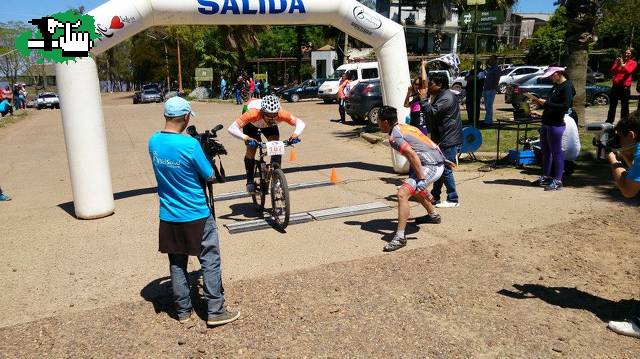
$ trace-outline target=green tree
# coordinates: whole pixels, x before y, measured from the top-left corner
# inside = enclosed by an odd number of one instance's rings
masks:
[[[620,50],[626,47],[631,46],[637,49],[640,48],[640,3],[636,0],[618,0],[606,3],[603,9],[603,17],[602,22],[598,24],[596,32],[598,36],[597,46],[601,48],[616,48]]]
[[[537,29],[533,35],[533,39],[530,39],[528,51],[526,58],[526,63],[530,64],[547,65],[556,62],[561,63],[560,57],[565,48],[564,41],[567,20],[565,15],[567,10],[562,6],[557,9],[553,15],[545,25]]]
[[[0,23],[0,75],[10,80],[14,84],[17,80],[18,75],[20,75],[36,62],[33,57],[25,57],[16,50],[15,42],[17,37],[22,33],[26,31],[32,31],[32,29],[22,22],[16,22],[13,21],[5,23]]]

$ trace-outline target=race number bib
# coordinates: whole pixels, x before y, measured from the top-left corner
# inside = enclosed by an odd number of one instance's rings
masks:
[[[285,153],[285,149],[284,142],[280,141],[270,141],[266,143],[267,154],[270,156],[279,155],[284,155]]]

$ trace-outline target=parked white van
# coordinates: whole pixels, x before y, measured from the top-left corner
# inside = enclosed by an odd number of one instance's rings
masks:
[[[362,80],[370,80],[379,79],[378,62],[367,62],[365,63],[353,63],[341,65],[321,86],[318,91],[318,97],[322,99],[325,103],[335,102],[340,79],[343,73],[348,72],[351,79],[352,87]]]

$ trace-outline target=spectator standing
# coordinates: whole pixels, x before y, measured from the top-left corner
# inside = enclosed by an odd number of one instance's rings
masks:
[[[252,98],[254,97],[256,85],[254,79],[252,78],[250,78],[248,82],[249,92],[249,97]]]
[[[12,198],[9,196],[3,193],[2,189],[0,187],[0,201],[10,201]]]
[[[426,81],[421,77],[412,78],[412,85],[408,88],[404,103],[404,107],[409,108],[410,110],[410,125],[419,129],[425,136],[428,132],[425,116],[423,109],[423,101],[426,101],[427,88],[426,90]],[[422,68],[424,69],[426,65],[426,60],[422,60]],[[426,74],[426,69],[424,73]]]
[[[12,92],[13,104],[16,110],[20,109],[19,98],[19,84],[15,83],[13,87]]]
[[[190,295],[189,275],[187,269],[188,255],[197,256],[200,262],[203,279],[203,290],[207,305],[207,325],[213,326],[225,324],[236,320],[241,313],[225,310],[221,271],[220,250],[216,223],[209,208],[203,186],[205,182],[213,183],[215,177],[213,169],[204,153],[199,142],[193,137],[181,135],[193,114],[189,102],[179,97],[172,97],[164,103],[165,126],[163,131],[154,133],[149,140],[149,151],[155,176],[158,183],[158,196],[160,201],[159,252],[168,254],[173,297],[176,308],[178,319],[181,323],[189,322],[193,317],[193,308]]]
[[[480,105],[483,92],[484,83],[486,74],[481,68],[480,62],[478,61],[474,69],[470,70],[465,79],[466,83],[465,90],[466,95],[465,98],[465,105],[467,110],[469,123],[474,126],[477,126],[480,115]],[[474,89],[474,82],[475,84],[475,92]],[[475,103],[474,100],[474,94],[475,96]]]
[[[563,135],[566,127],[565,122],[565,118],[572,106],[575,93],[572,83],[568,79],[568,75],[562,67],[549,67],[541,77],[541,79],[550,78],[553,84],[552,92],[547,100],[539,98],[533,100],[543,108],[542,121],[542,125],[540,131],[540,138],[542,154],[542,165],[543,173],[541,177],[532,183],[534,186],[544,186],[544,191],[560,190],[562,187],[562,178],[564,171],[564,154],[562,150]]]
[[[255,91],[256,93],[256,98],[260,98],[262,97],[263,89],[263,81],[262,79],[257,82]]]
[[[497,63],[497,55],[492,55],[487,62],[486,77],[483,86],[483,94],[485,110],[485,117],[483,123],[481,124],[486,126],[493,124],[493,106],[499,83],[501,71]]]
[[[20,88],[19,93],[20,106],[19,107],[24,110],[26,107],[27,97],[26,84],[22,83]]]
[[[242,77],[239,77],[239,78],[234,85],[233,91],[235,96],[236,103],[237,105],[241,105],[243,103],[242,98],[241,92],[243,87],[243,82]]]
[[[640,112],[635,112],[629,116],[620,120],[617,124],[615,128],[616,135],[620,138],[620,143],[621,147],[618,151],[609,153],[608,160],[611,168],[614,181],[624,197],[631,198],[637,196],[640,191]],[[608,328],[619,334],[636,338],[640,338],[640,306],[636,305],[636,313],[629,313],[629,319],[622,321],[609,321]]]
[[[624,52],[622,56],[617,58],[614,62],[609,71],[613,78],[612,81],[612,86],[610,94],[610,101],[607,119],[607,123],[613,123],[615,119],[618,101],[620,101],[621,107],[621,118],[626,118],[629,114],[629,106],[630,92],[632,80],[632,76],[637,66],[637,62],[632,58],[633,54],[633,48],[627,48]]]
[[[398,189],[397,195],[398,199],[398,224],[396,233],[393,239],[383,247],[383,251],[388,252],[396,250],[406,245],[405,230],[410,213],[409,199],[413,197],[417,199],[427,211],[427,215],[415,218],[416,225],[428,223],[435,224],[441,223],[441,218],[435,211],[427,187],[442,175],[446,162],[444,156],[435,143],[415,127],[410,125],[398,123],[397,110],[389,106],[383,106],[379,113],[379,125],[381,132],[389,134],[389,145],[406,157],[410,164],[409,176]]]
[[[350,76],[346,71],[342,74],[337,93],[337,97],[339,109],[340,119],[339,123],[345,123],[346,114],[345,109],[345,102],[349,95],[350,85]]]
[[[265,79],[263,83],[263,96],[266,96],[270,94],[270,88],[269,90],[270,83],[269,85],[268,79]]]
[[[448,79],[441,74],[436,73],[428,80],[428,93],[432,98],[431,103],[425,103],[425,112],[431,135],[432,140],[437,143],[444,155],[445,159],[453,163],[457,163],[457,157],[460,146],[463,142],[462,129],[462,124],[459,111],[459,106],[456,95],[452,91],[448,89]],[[453,208],[459,206],[459,198],[452,169],[445,166],[443,174],[434,184],[431,194],[435,203],[437,208]],[[447,199],[441,201],[441,195],[443,183],[446,187],[447,191]]]
[[[227,84],[227,82],[224,76],[221,77],[220,86],[220,100],[226,100],[225,95]]]

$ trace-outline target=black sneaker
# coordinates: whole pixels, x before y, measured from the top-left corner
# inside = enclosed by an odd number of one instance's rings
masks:
[[[394,251],[403,247],[406,246],[406,239],[402,238],[397,235],[394,238],[383,247],[383,252],[389,252]]]
[[[561,190],[563,186],[561,181],[559,181],[555,179],[553,179],[545,186],[544,191],[554,191]]]
[[[226,324],[232,322],[236,320],[240,317],[240,312],[229,311],[226,309],[224,309],[223,313],[214,316],[210,316],[207,321],[207,326],[218,326]]]
[[[552,179],[542,176],[541,176],[536,180],[531,182],[531,185],[537,187],[545,187],[550,184],[551,180]]]
[[[418,224],[437,224],[441,223],[441,216],[438,214],[430,215],[428,214],[423,216],[415,218],[415,223]]]

